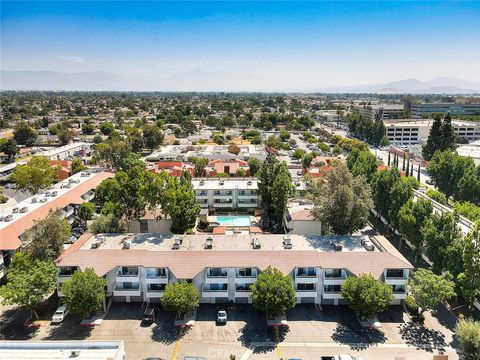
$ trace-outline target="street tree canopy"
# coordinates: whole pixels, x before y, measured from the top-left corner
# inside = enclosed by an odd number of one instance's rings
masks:
[[[51,166],[48,158],[44,156],[33,156],[27,164],[16,166],[11,178],[16,182],[18,189],[27,191],[35,195],[40,189],[50,186],[53,180],[57,177],[59,166]]]
[[[35,225],[26,231],[25,236],[25,240],[27,243],[27,249],[31,255],[32,259],[45,260],[54,261],[59,256],[63,249],[63,244],[67,241],[71,234],[71,227],[67,220],[62,217],[59,210],[53,211],[51,210],[47,216],[43,219],[35,222]]]
[[[310,184],[310,197],[315,205],[312,211],[314,218],[321,221],[329,226],[334,233],[340,235],[350,234],[364,226],[368,216],[369,212],[373,205],[370,186],[367,183],[365,177],[361,176],[354,177],[344,164],[340,164],[324,177],[317,180],[312,180]]]
[[[252,292],[252,299],[254,307],[255,307],[266,314],[272,316],[277,316],[285,313],[285,312],[296,305],[296,294],[289,276],[287,275],[283,275],[278,269],[269,267],[260,273],[257,278],[255,283],[251,286]]]
[[[37,260],[32,259],[28,253],[24,252],[18,252],[13,257],[12,262],[8,270],[7,278],[8,282],[4,285],[0,287],[0,295],[3,299],[3,304],[15,304],[23,308],[31,310],[36,317],[38,317],[36,313],[35,308],[43,302],[47,296],[55,289],[55,285],[57,269],[54,263],[49,261]]]
[[[440,275],[434,274],[431,270],[425,269],[418,269],[408,281],[407,288],[409,292],[411,292],[413,297],[419,308],[419,314],[421,315],[425,311],[433,309],[439,302],[447,300],[454,296],[455,296],[454,285],[451,275],[447,272]]]
[[[455,333],[458,339],[463,360],[476,360],[480,359],[480,321],[466,320],[460,320],[457,324],[455,331]]]
[[[341,293],[350,308],[363,320],[378,313],[385,311],[388,307],[391,300],[393,300],[392,288],[387,284],[378,281],[370,274],[363,274],[358,277],[352,276],[348,277],[342,285],[341,289]]]
[[[105,297],[104,287],[106,284],[105,280],[97,275],[92,268],[88,268],[83,271],[77,271],[66,281],[62,285],[61,291],[63,292],[65,303],[70,312],[82,318],[88,317],[89,316],[101,308]]]
[[[167,284],[163,297],[161,299],[161,303],[164,309],[168,311],[172,311],[178,313],[187,313],[191,311],[198,306],[199,302],[200,295],[194,284],[185,282],[180,282],[178,283],[171,283]]]

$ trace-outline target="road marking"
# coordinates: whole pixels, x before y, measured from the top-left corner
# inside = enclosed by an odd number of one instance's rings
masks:
[[[180,347],[181,342],[180,341],[184,333],[184,329],[182,327],[179,331],[175,345],[172,355],[172,360],[176,360]]]
[[[275,327],[274,329],[276,341],[276,348],[277,358],[280,360],[282,359],[282,357],[280,345],[280,337],[278,327]]]
[[[253,349],[248,349],[241,355],[243,356],[239,359],[242,360],[247,360],[253,352]]]

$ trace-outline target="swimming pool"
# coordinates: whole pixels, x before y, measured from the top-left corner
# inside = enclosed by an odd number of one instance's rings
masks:
[[[246,215],[238,215],[234,216],[216,216],[216,220],[215,221],[219,223],[222,226],[232,226],[245,227],[249,227],[250,225],[250,216]]]

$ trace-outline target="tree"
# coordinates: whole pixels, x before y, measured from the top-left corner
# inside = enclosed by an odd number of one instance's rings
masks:
[[[361,151],[358,149],[354,149],[347,155],[347,166],[354,176],[364,175],[369,183],[370,182],[377,170],[377,161],[374,155],[369,151]]]
[[[152,151],[156,148],[163,143],[164,137],[163,133],[157,126],[153,125],[154,126],[144,126],[143,129],[143,137],[145,145]]]
[[[181,281],[177,283],[169,283],[166,287],[163,295],[161,299],[161,304],[165,310],[183,314],[188,313],[199,305],[199,301],[200,295],[197,289],[193,283],[189,283]]]
[[[108,214],[103,214],[95,218],[90,225],[89,231],[95,234],[104,233],[123,233],[125,230],[125,224],[122,220],[117,217],[112,213]]]
[[[451,122],[451,118],[450,114],[448,114],[444,117],[443,121],[441,131],[442,138],[440,151],[441,150],[454,150],[456,147],[456,134]]]
[[[464,270],[458,277],[458,282],[459,282],[462,295],[470,309],[472,309],[476,300],[477,295],[480,290],[480,222],[477,222],[472,229],[467,235],[464,242],[463,257]]]
[[[294,150],[291,157],[294,159],[299,160],[303,158],[305,154],[305,150],[298,148]]]
[[[86,169],[86,167],[83,162],[81,158],[77,157],[76,157],[72,160],[72,164],[71,166],[72,170],[72,174],[75,174],[82,171]]]
[[[400,180],[395,182],[390,190],[389,199],[390,202],[389,207],[389,215],[388,217],[390,222],[395,228],[399,228],[399,218],[398,214],[403,205],[413,196],[413,189],[411,184],[407,178],[400,178]]]
[[[460,320],[457,324],[455,331],[457,337],[459,342],[459,347],[461,351],[462,357],[465,360],[476,360],[480,359],[480,322],[471,320]]]
[[[254,307],[270,316],[277,316],[285,313],[285,312],[296,305],[296,294],[290,278],[288,275],[284,275],[277,269],[270,266],[259,274],[255,282],[251,287],[252,293],[252,300]]]
[[[425,311],[433,309],[438,303],[449,299],[454,296],[455,296],[454,287],[455,286],[450,273],[446,272],[439,275],[434,274],[431,270],[425,269],[417,269],[408,281],[407,286],[408,291],[411,292],[413,297],[419,308],[419,314],[422,315]]]
[[[200,207],[196,201],[196,197],[190,179],[186,179],[183,175],[180,179],[172,177],[168,178],[166,188],[163,193],[164,197],[161,201],[162,205],[162,210],[172,218],[171,231],[174,233],[178,233],[183,234],[185,231],[194,227],[196,221],[196,217],[200,211]]]
[[[315,205],[311,212],[314,218],[323,222],[330,226],[333,233],[340,235],[350,234],[364,226],[370,210],[373,205],[370,186],[366,182],[365,177],[361,176],[354,177],[344,164],[340,164],[322,179],[311,181],[310,197]]]
[[[206,167],[209,161],[208,158],[201,158],[195,157],[191,157],[187,159],[189,160],[188,161],[195,165],[195,176],[200,177],[204,176],[205,167]]]
[[[472,158],[460,156],[453,151],[449,150],[444,151],[437,151],[430,161],[427,169],[428,173],[440,191],[446,194],[447,199],[453,195],[457,195],[459,185],[466,185],[460,181],[464,176],[465,172],[469,169],[475,170],[475,165]],[[462,188],[462,192],[467,189]]]
[[[458,182],[455,196],[456,200],[463,201],[467,201],[476,204],[480,205],[480,164],[476,169],[472,166],[469,166],[464,170],[463,175]]]
[[[291,175],[289,171],[285,162],[281,162],[276,166],[275,177],[272,187],[271,191],[272,197],[272,203],[275,209],[275,218],[276,224],[280,226],[282,223],[283,216],[286,212],[288,199],[290,192],[292,188],[292,182]]]
[[[14,139],[17,144],[22,145],[29,147],[33,146],[38,136],[37,132],[24,121],[20,121],[14,129]]]
[[[258,185],[258,189],[260,196],[262,206],[267,212],[270,215],[274,213],[274,208],[272,202],[272,198],[271,189],[273,184],[274,178],[274,174],[275,168],[278,163],[278,161],[273,154],[269,154],[266,159],[262,164],[260,170],[258,174],[259,181]]]
[[[81,129],[82,129],[82,133],[86,135],[90,135],[94,133],[95,128],[94,125],[90,124],[83,123]]]
[[[71,235],[71,227],[67,220],[60,215],[60,210],[52,211],[52,209],[44,219],[35,222],[34,226],[33,226],[25,232],[25,242],[28,244],[27,249],[33,259],[55,261],[63,250],[63,245]]]
[[[261,167],[261,161],[257,158],[251,158],[248,162],[249,166],[250,176],[256,176]]]
[[[432,126],[430,129],[428,138],[426,144],[422,148],[422,154],[425,160],[429,160],[433,157],[434,153],[442,147],[442,124],[441,117],[438,113],[434,118]]]
[[[114,126],[112,122],[103,122],[100,126],[100,130],[102,133],[102,134],[107,136],[111,134],[114,130]]]
[[[364,320],[378,313],[386,310],[393,299],[393,292],[391,287],[387,284],[378,281],[370,274],[363,274],[359,277],[351,276],[347,278],[341,287],[341,292],[342,296],[349,306],[357,315],[360,319]]]
[[[373,199],[375,207],[377,213],[381,215],[389,222],[391,195],[390,197],[391,190],[396,183],[400,180],[400,174],[397,167],[393,166],[392,169],[379,171],[373,176],[371,184],[372,185]]]
[[[415,263],[417,258],[420,253],[423,246],[423,237],[421,231],[421,229],[429,218],[433,211],[433,206],[430,201],[419,197],[416,202],[410,199],[404,204],[398,213],[398,217],[399,229],[402,235],[406,237],[412,245],[415,255]]]
[[[89,202],[85,202],[83,203],[82,203],[79,209],[78,216],[83,222],[84,223],[88,222],[87,221],[92,219],[95,213],[95,205]]]
[[[15,156],[15,155],[19,153],[19,149],[15,140],[11,139],[0,139],[0,151],[4,152],[4,154],[8,156],[8,161],[12,161]]]
[[[457,224],[457,222],[453,215],[449,213],[438,214],[434,212],[421,229],[423,240],[426,246],[426,255],[433,263],[432,268],[435,273],[440,273],[446,270],[450,271],[452,275],[456,276],[463,271],[461,262],[463,249],[463,240],[461,231]]]
[[[302,161],[302,166],[306,169],[308,169],[311,165],[313,161],[314,157],[315,156],[311,153],[308,153],[304,155]]]
[[[81,318],[88,317],[101,308],[105,298],[105,294],[104,287],[106,286],[106,282],[103,278],[98,276],[92,268],[86,268],[85,271],[77,271],[66,281],[62,285],[61,290],[64,295],[65,304],[71,313],[77,315]]]
[[[58,167],[52,167],[47,157],[41,156],[33,156],[27,164],[23,165],[19,165],[15,167],[12,177],[16,184],[18,189],[27,191],[35,195],[40,189],[50,186],[52,182],[56,177],[58,172]]]
[[[95,145],[94,150],[94,161],[98,162],[101,165],[109,169],[124,170],[124,159],[128,156],[131,151],[130,143],[114,140],[109,140]]]
[[[12,262],[8,270],[7,278],[8,282],[0,288],[0,295],[3,299],[3,304],[16,304],[23,308],[31,310],[34,316],[38,318],[35,308],[43,302],[46,296],[54,290],[55,286],[57,269],[54,263],[49,261],[39,260],[32,259],[28,253],[24,252],[17,252],[13,257]]]
[[[74,139],[75,135],[75,131],[73,129],[67,128],[65,128],[60,131],[59,131],[57,135],[61,145],[65,145],[70,143]]]

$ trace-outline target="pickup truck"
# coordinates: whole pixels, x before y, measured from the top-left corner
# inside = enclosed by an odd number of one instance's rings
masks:
[[[356,357],[349,355],[335,355],[333,356],[321,356],[320,360],[361,360],[361,358]]]

